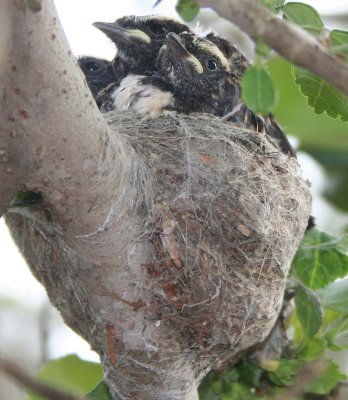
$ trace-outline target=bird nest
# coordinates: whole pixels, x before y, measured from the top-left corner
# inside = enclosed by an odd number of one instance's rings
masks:
[[[19,232],[18,220],[11,227],[30,259],[32,269],[41,280],[51,285],[65,273],[65,282],[50,296],[73,328],[85,336],[101,356],[107,380],[114,398],[127,399],[138,395],[138,399],[197,399],[197,385],[209,369],[233,360],[238,353],[263,340],[272,329],[281,307],[285,284],[291,261],[299,245],[307,224],[311,203],[308,185],[302,178],[297,160],[281,153],[266,137],[205,114],[180,115],[173,113],[156,118],[140,118],[131,113],[109,113],[104,115],[113,131],[112,135],[105,138],[105,145],[109,150],[121,140],[125,149],[132,154],[133,166],[130,186],[137,196],[130,201],[129,190],[122,191],[114,203],[127,205],[131,221],[138,221],[127,226],[132,237],[120,245],[130,261],[116,272],[112,265],[107,275],[104,270],[97,280],[120,294],[118,298],[83,289],[77,291],[76,284],[86,280],[86,268],[64,236],[57,240],[57,230],[50,219],[35,229],[35,217]],[[106,152],[101,163],[108,168],[117,168],[120,161]],[[57,253],[64,254],[59,259],[66,267],[56,266],[51,256],[53,244]],[[30,243],[22,237],[27,234],[36,230],[36,239]],[[71,292],[67,292],[66,276],[71,276]],[[105,340],[105,328],[111,326],[108,334]],[[78,293],[78,300],[68,300]],[[37,266],[36,260],[40,260],[41,270]],[[43,267],[46,275],[42,278]]]

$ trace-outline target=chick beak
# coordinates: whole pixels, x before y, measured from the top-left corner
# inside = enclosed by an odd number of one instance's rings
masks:
[[[167,33],[166,40],[166,45],[169,51],[172,52],[173,57],[175,58],[185,66],[193,67],[196,72],[200,74],[203,73],[203,67],[199,60],[195,57],[187,50],[182,41],[180,37],[174,33]]]
[[[97,22],[93,23],[93,25],[104,33],[116,44],[132,45],[136,41],[147,43],[151,43],[151,38],[144,32],[140,30],[134,29],[128,29],[121,26],[115,23]]]

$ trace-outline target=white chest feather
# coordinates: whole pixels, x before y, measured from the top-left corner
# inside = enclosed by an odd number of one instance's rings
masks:
[[[150,84],[141,83],[145,76],[129,75],[122,80],[120,85],[112,95],[115,109],[122,111],[126,111],[128,110],[133,111],[138,114],[144,115],[148,114],[155,116],[163,112],[165,108],[173,104],[173,97],[171,93],[160,89]]]

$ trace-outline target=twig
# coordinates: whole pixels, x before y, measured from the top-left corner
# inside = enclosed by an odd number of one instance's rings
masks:
[[[276,396],[274,400],[295,400],[299,396],[304,393],[305,389],[312,381],[323,373],[324,373],[327,367],[327,363],[323,359],[319,359],[304,365],[296,377],[292,385],[290,386],[283,392],[277,396]]]
[[[260,6],[256,0],[198,0],[201,7],[209,7],[216,11],[222,17],[229,20],[238,26],[252,38],[262,37],[265,43],[271,47],[281,55],[296,65],[303,67],[320,76],[347,95],[348,95],[348,67],[325,49],[323,45],[311,35],[299,27],[286,21],[280,19],[264,7]]]
[[[7,375],[20,385],[26,389],[47,399],[52,400],[82,400],[82,398],[77,396],[72,395],[54,388],[53,387],[38,381],[30,376],[13,363],[6,360],[0,358],[0,371]]]

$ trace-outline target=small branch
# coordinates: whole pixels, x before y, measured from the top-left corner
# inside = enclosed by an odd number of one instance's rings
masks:
[[[217,1],[205,0],[198,0],[201,7],[209,7],[216,11],[219,15],[237,25],[253,39],[258,37],[262,37],[265,43],[275,50],[282,56],[294,64],[305,68],[320,76],[347,95],[348,95],[348,67],[325,49],[313,36],[297,26],[280,19],[264,7],[260,5],[254,0],[221,0]]]
[[[53,387],[38,381],[27,374],[16,365],[13,363],[6,360],[0,358],[0,371],[8,376],[25,389],[45,398],[49,400],[82,400],[81,397],[75,396],[59,390],[54,388]]]

